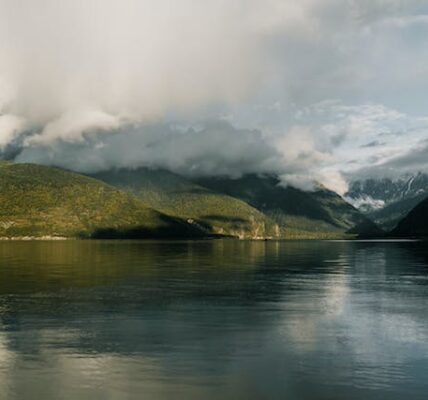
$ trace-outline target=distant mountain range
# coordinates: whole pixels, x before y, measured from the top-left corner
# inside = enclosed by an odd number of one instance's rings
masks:
[[[423,200],[428,197],[428,175],[424,173],[417,173],[412,175],[407,175],[395,180],[392,180],[388,178],[359,180],[352,182],[347,193],[345,195],[345,199],[352,204],[381,227],[387,231],[392,230],[402,218],[404,218],[415,206]]]

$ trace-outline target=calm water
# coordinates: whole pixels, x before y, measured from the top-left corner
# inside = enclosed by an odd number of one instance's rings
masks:
[[[390,243],[368,242],[243,242],[227,240],[196,242],[0,242],[0,399],[11,399],[299,399],[426,399],[428,394],[428,244],[413,242]]]

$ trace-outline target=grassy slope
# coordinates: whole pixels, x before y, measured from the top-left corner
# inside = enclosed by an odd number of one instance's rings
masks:
[[[354,234],[369,235],[381,233],[375,224],[335,193],[328,190],[322,189],[312,192],[305,192],[295,188],[278,186],[279,180],[275,177],[259,177],[252,174],[239,179],[221,179],[217,178],[199,179],[198,183],[217,191],[222,192],[241,199],[268,215],[288,231],[288,236],[317,237],[328,237],[346,234]]]
[[[201,232],[183,221],[173,219],[147,207],[138,199],[96,180],[74,173],[55,168],[30,164],[14,164],[2,161],[0,168],[0,236],[5,237],[36,236],[59,236],[74,237],[109,236],[152,237],[201,235]]]
[[[426,199],[421,202],[409,212],[407,216],[400,221],[397,226],[391,233],[392,236],[403,237],[421,237],[428,238],[428,199]]]
[[[118,170],[99,173],[92,176],[118,188],[126,190],[140,198],[145,204],[171,216],[177,216],[195,221],[194,223],[210,232],[244,238],[275,237],[279,234],[276,224],[262,213],[244,202],[226,195],[214,192],[173,173],[160,170],[151,170],[142,168],[137,170]]]

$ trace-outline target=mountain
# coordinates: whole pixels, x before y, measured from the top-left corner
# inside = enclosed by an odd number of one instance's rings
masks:
[[[402,199],[402,200],[394,202],[378,210],[373,211],[366,214],[369,218],[375,222],[386,231],[390,231],[394,229],[400,220],[406,216],[415,206],[428,197],[428,193],[424,192],[414,197]]]
[[[428,196],[428,175],[423,173],[419,173],[411,175],[407,175],[395,180],[392,180],[388,178],[359,180],[352,182],[348,191],[345,195],[346,200],[352,204],[383,228],[388,231],[394,228],[399,221],[414,207],[420,202]]]
[[[192,222],[196,226],[210,234],[218,234],[242,238],[274,238],[280,235],[279,228],[275,222],[258,210],[243,201],[201,186],[181,176],[168,171],[141,168],[134,170],[123,169],[100,172],[90,176],[128,192],[137,197],[149,207],[154,208],[165,214],[175,217],[179,217]]]
[[[306,192],[290,186],[282,187],[279,180],[276,176],[267,176],[247,175],[239,179],[221,178],[206,178],[197,180],[197,183],[213,190],[237,197],[263,212],[281,226],[290,232],[296,232],[303,231],[309,234],[316,234],[320,235],[333,234],[378,235],[382,233],[378,227],[360,212],[337,194],[324,188],[320,188],[312,192]]]
[[[392,236],[397,237],[421,237],[428,238],[428,199],[426,199],[421,202],[415,207],[400,221],[396,227],[391,233]]]
[[[361,209],[371,210],[381,208],[386,205],[417,196],[423,193],[428,193],[428,175],[420,172],[412,175],[406,175],[394,180],[387,178],[381,178],[379,179],[373,178],[362,180],[358,180],[351,182],[349,189],[345,196],[348,199],[356,206]]]
[[[151,209],[135,197],[94,179],[61,169],[31,164],[16,164],[8,162],[0,162],[0,237],[163,237],[184,237],[205,235],[198,228],[186,222]]]
[[[168,171],[144,169],[111,171],[85,176],[58,168],[29,164],[18,164],[0,161],[0,237],[20,237],[155,238],[179,238],[202,237],[217,235],[243,238],[336,237],[346,234],[358,235],[377,234],[376,226],[335,193],[322,188],[311,193],[288,187],[280,187],[278,178],[250,175],[237,180],[215,178],[199,180],[195,182]]]

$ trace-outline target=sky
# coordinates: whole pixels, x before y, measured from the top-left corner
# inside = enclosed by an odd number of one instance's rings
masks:
[[[428,0],[210,0],[0,0],[0,154],[20,162],[33,162],[59,166],[83,172],[91,172],[113,168],[144,166],[169,169],[190,176],[226,175],[236,177],[246,173],[278,173],[284,183],[310,189],[315,181],[343,194],[352,179],[376,176],[398,177],[404,174],[428,170],[428,114],[426,97],[428,92]]]

